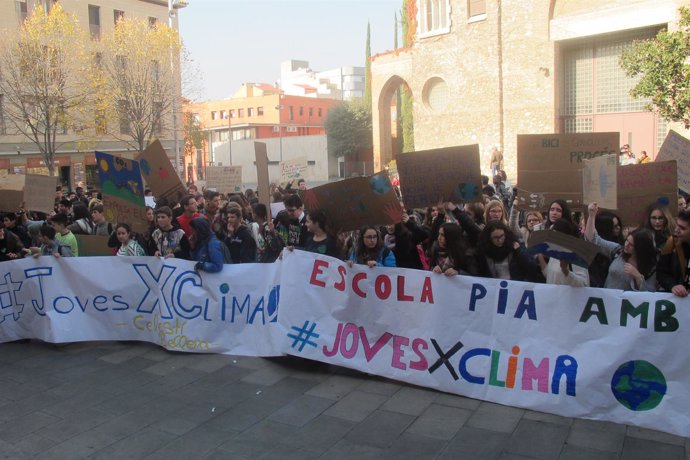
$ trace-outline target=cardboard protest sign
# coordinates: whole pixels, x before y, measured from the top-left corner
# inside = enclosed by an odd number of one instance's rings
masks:
[[[242,166],[211,166],[206,168],[206,176],[207,188],[212,189],[225,194],[236,193],[241,193],[242,189]]]
[[[345,231],[357,229],[366,224],[375,225],[393,224],[401,221],[403,211],[393,187],[386,173],[382,172],[368,177],[357,177],[323,185],[299,192],[306,209],[310,211],[320,209],[326,212],[329,224],[333,230]]]
[[[282,161],[280,163],[281,182],[287,182],[301,178],[306,178],[308,167],[308,159],[306,156]]]
[[[401,154],[395,159],[404,203],[407,208],[421,208],[444,201],[463,202],[470,202],[478,200],[481,195],[481,173],[479,151],[479,145],[473,145],[443,148]]]
[[[592,262],[598,251],[598,247],[590,242],[553,230],[539,230],[531,233],[528,242],[528,252],[531,254],[540,254],[560,260],[565,260],[572,264],[587,268]]]
[[[270,189],[268,167],[268,161],[266,144],[261,142],[254,142],[255,156],[255,161],[257,172],[258,192],[259,202],[265,205],[269,210],[270,204]]]
[[[176,203],[180,201],[183,196],[187,194],[187,189],[180,179],[159,140],[155,140],[137,157],[143,177],[157,200],[165,199]]]
[[[660,149],[655,161],[664,161],[675,160],[677,164],[678,176],[678,188],[690,194],[690,141],[673,130],[670,130],[665,139]]]
[[[79,235],[75,234],[78,243],[79,253],[79,257],[88,256],[113,256],[113,248],[109,248],[107,244],[109,239],[107,236],[95,235]]]
[[[14,174],[8,175],[0,176],[0,211],[16,211],[23,206],[27,210],[48,213],[52,212],[54,208],[54,203],[55,191],[57,183],[57,177],[52,176],[34,175],[21,175]]]
[[[621,218],[624,226],[638,226],[645,218],[645,208],[652,203],[657,203],[662,206],[667,206],[672,215],[677,215],[677,186],[678,182],[677,175],[678,170],[675,161],[664,161],[636,165],[618,166],[617,171],[617,208],[614,212]]]
[[[617,175],[618,159],[616,155],[608,155],[594,158],[584,161],[583,174],[583,199],[586,204],[597,202],[600,207],[613,209],[617,208],[617,186],[616,179]]]
[[[563,199],[573,208],[583,208],[583,186],[582,175],[583,161],[605,155],[618,154],[620,133],[570,133],[566,134],[517,135],[518,197],[518,206],[523,209],[543,209],[555,199]]]
[[[128,223],[134,231],[142,232],[148,229],[142,181],[138,162],[136,161],[114,156],[106,153],[96,152],[98,171],[101,184],[101,190],[103,198],[103,203],[107,220],[113,223]]]

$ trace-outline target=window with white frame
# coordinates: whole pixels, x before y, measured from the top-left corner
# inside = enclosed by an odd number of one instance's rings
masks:
[[[451,9],[449,0],[418,0],[418,36],[422,38],[441,34],[450,33],[451,19],[450,15]]]

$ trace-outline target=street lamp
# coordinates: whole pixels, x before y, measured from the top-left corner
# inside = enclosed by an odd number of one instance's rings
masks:
[[[282,163],[283,157],[282,135],[281,115],[284,108],[283,104],[280,104],[274,108],[279,111],[279,122],[278,126],[279,130],[279,144],[280,160]]]

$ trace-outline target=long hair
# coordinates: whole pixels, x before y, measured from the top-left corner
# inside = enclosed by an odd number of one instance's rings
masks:
[[[641,228],[634,231],[631,234],[633,241],[634,248],[633,249],[637,264],[638,271],[647,279],[652,274],[656,267],[657,263],[657,253],[654,241],[654,234],[648,229]],[[624,260],[629,259],[624,255]]]
[[[661,205],[657,203],[653,203],[647,206],[644,216],[644,220],[641,224],[641,228],[646,228],[650,230],[654,233],[655,232],[651,224],[650,218],[652,213],[656,210],[662,213],[665,219],[665,225],[661,232],[664,237],[668,237],[672,234],[675,227],[675,220],[671,214],[669,210],[668,206]]]
[[[191,228],[196,232],[197,236],[197,244],[205,243],[213,236],[213,232],[211,230],[209,222],[203,217],[198,217],[191,220],[190,223]]]
[[[513,250],[513,245],[517,240],[517,238],[507,225],[501,221],[493,220],[488,222],[479,235],[478,242],[479,251],[484,255],[496,261],[503,261]],[[492,242],[491,235],[495,230],[503,230],[505,234],[505,239],[503,245],[499,247]]]
[[[444,236],[446,243],[446,252],[456,269],[459,269],[464,260],[466,251],[466,246],[461,227],[455,223],[444,223],[441,227],[444,232]]]
[[[624,243],[624,239],[622,229],[623,225],[619,216],[612,212],[608,211],[602,211],[596,215],[595,222],[595,227],[600,237],[608,241],[615,242],[622,245]],[[617,237],[615,234],[615,223],[614,219],[617,219],[621,228]]]
[[[558,204],[562,210],[562,215],[561,219],[565,219],[566,220],[574,225],[572,218],[572,212],[568,204],[564,200],[560,199],[557,199],[550,203],[549,208],[554,204]],[[556,223],[550,221],[550,212],[551,211],[547,210],[547,214],[545,219],[546,227],[547,229],[552,227]]]
[[[502,214],[500,221],[507,225],[507,212],[504,205],[503,205],[502,201],[498,200],[492,200],[485,206],[484,217],[484,221],[488,223],[492,220],[496,220],[490,217],[490,211],[494,208],[501,208]]]
[[[376,226],[366,225],[360,229],[355,248],[356,262],[361,264],[365,264],[370,260],[378,260],[378,259],[383,247],[383,240],[380,232]],[[364,234],[369,230],[375,230],[377,237],[377,242],[375,247],[369,250],[364,244]]]

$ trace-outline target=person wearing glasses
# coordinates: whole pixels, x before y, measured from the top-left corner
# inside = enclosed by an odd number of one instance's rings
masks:
[[[525,215],[525,225],[521,227],[519,225],[519,216],[520,212],[518,208],[519,202],[517,198],[513,202],[513,206],[511,207],[509,219],[509,225],[512,232],[522,243],[526,243],[530,234],[534,229],[535,226],[540,224],[545,220],[539,211],[528,211]]]
[[[284,198],[285,209],[279,212],[274,221],[275,229],[277,233],[283,240],[286,246],[291,246],[300,249],[304,247],[306,242],[308,231],[306,227],[306,215],[303,203],[300,197],[295,194],[290,194]]]
[[[534,259],[529,256],[519,242],[517,238],[505,223],[499,220],[493,220],[488,222],[479,237],[477,258],[478,275],[483,277],[501,279],[523,281],[537,281],[539,277],[539,268]]]
[[[669,211],[667,206],[663,206],[653,202],[647,209],[645,215],[645,219],[641,225],[642,228],[646,228],[652,231],[654,235],[655,247],[659,253],[672,235],[675,227],[675,221]]]
[[[360,229],[358,237],[353,250],[350,255],[348,262],[349,265],[356,264],[367,265],[370,267],[380,266],[387,267],[396,267],[396,261],[395,256],[392,251],[385,246],[379,230],[373,226],[365,226]]]

